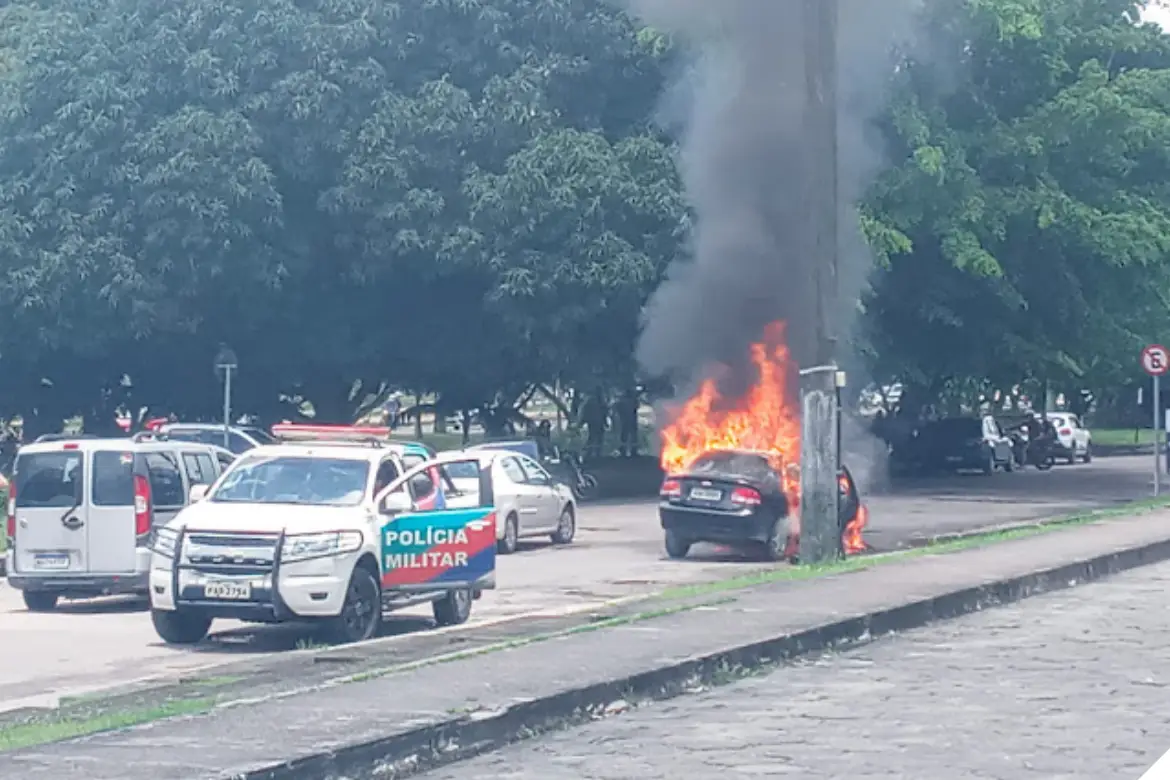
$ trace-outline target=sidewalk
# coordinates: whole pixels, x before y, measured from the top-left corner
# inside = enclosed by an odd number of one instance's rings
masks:
[[[523,711],[537,729],[573,715],[574,706],[587,708],[621,699],[638,674],[637,687],[669,683],[671,667],[739,648],[745,662],[791,650],[819,649],[838,640],[915,626],[935,619],[1071,584],[1073,580],[1170,558],[1170,512],[1164,511],[1064,530],[955,553],[923,556],[847,574],[770,585],[732,594],[713,594],[709,607],[597,630],[292,696],[221,708],[209,714],[173,720],[0,756],[0,777],[27,780],[187,780],[210,778],[368,778],[388,751],[398,768],[382,765],[377,776],[391,779],[413,764],[427,764],[434,755],[474,750],[473,742],[500,740],[490,729],[502,713]],[[341,751],[294,767],[253,774],[266,766]],[[372,744],[358,752],[342,750],[348,746],[393,738],[396,744]],[[602,686],[585,699],[572,692],[590,685]]]

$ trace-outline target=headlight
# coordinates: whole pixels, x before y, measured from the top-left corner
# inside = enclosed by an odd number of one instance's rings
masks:
[[[361,549],[363,542],[363,535],[357,531],[345,531],[285,536],[281,555],[282,561],[286,562],[351,553]]]
[[[166,528],[158,528],[155,533],[155,538],[153,546],[153,551],[168,558],[173,558],[175,555],[175,548],[178,537],[177,531]]]

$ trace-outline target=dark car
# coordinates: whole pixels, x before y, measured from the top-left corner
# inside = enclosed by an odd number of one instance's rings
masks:
[[[990,475],[997,470],[1012,471],[1015,465],[1012,441],[1003,431],[994,417],[987,415],[982,417],[962,417],[946,418],[928,422],[918,428],[910,438],[892,453],[892,464],[896,470],[909,474],[924,474],[973,470]]]
[[[684,558],[695,543],[706,542],[742,546],[762,546],[768,560],[780,560],[790,554],[788,531],[789,502],[785,494],[783,478],[766,453],[738,450],[714,450],[701,455],[687,470],[666,476],[661,488],[659,513],[668,555],[676,559]],[[861,507],[859,494],[849,470],[843,467],[838,479],[840,492],[839,526],[842,533]]]

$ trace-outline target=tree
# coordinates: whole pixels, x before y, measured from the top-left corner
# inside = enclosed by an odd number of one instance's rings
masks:
[[[953,378],[980,377],[1001,385],[1032,377],[1076,388],[1112,382],[1129,372],[1140,343],[1164,327],[1170,233],[1166,148],[1170,138],[1170,62],[1167,37],[1155,28],[1135,25],[1137,3],[1095,0],[968,0],[937,5],[931,35],[939,62],[957,62],[964,81],[961,88],[922,62],[907,63],[900,92],[885,123],[901,164],[886,174],[873,193],[869,209],[880,234],[901,240],[877,277],[868,304],[878,374],[897,374],[918,385],[935,385]]]

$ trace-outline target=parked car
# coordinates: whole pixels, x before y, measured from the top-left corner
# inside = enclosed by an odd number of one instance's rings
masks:
[[[666,476],[660,490],[659,514],[668,556],[675,559],[685,558],[694,543],[705,542],[762,548],[766,559],[777,561],[791,556],[798,548],[798,540],[789,535],[789,503],[784,490],[784,477],[770,454],[748,450],[720,449],[704,453],[688,468]],[[842,466],[839,476],[839,524],[842,534],[861,509],[860,494],[848,469]]]
[[[1066,412],[1048,412],[1047,417],[1052,423],[1056,430],[1057,440],[1054,444],[1054,453],[1059,457],[1064,457],[1070,465],[1075,464],[1078,458],[1087,463],[1092,461],[1091,446],[1091,432],[1082,426],[1078,415]]]
[[[448,453],[406,469],[397,448],[334,440],[265,446],[243,455],[210,490],[198,487],[192,494],[193,504],[158,531],[151,571],[151,618],[159,637],[171,644],[194,644],[205,638],[215,618],[265,623],[298,622],[317,624],[332,642],[355,642],[377,636],[384,613],[430,602],[436,623],[443,626],[463,623],[470,617],[473,600],[495,585],[496,510],[489,468],[495,453]]]
[[[169,439],[201,443],[227,449],[237,456],[257,446],[279,443],[277,439],[266,431],[258,427],[250,426],[238,427],[234,426],[227,428],[227,443],[225,448],[225,430],[223,424],[205,423],[185,423],[179,422],[162,424],[156,428],[157,432]]]
[[[19,449],[9,490],[6,534],[8,538],[7,577],[9,584],[22,592],[25,603],[33,611],[52,611],[60,598],[88,598],[107,594],[147,594],[151,548],[156,530],[186,506],[192,487],[215,483],[223,469],[217,453],[210,446],[143,436],[113,439],[48,436]]]
[[[555,544],[570,544],[575,537],[577,504],[569,484],[555,478],[529,453],[536,451],[520,447],[518,442],[501,442],[497,444],[486,443],[469,448],[468,452],[496,452],[500,455],[494,459],[491,467],[497,510],[501,519],[497,527],[498,551],[503,554],[514,553],[521,539],[546,536]]]
[[[1000,469],[1011,472],[1016,466],[1011,439],[1003,431],[994,416],[986,415],[982,417],[955,417],[930,421],[920,426],[907,441],[892,451],[892,466],[898,471],[909,474],[924,474],[973,470],[989,475]]]

